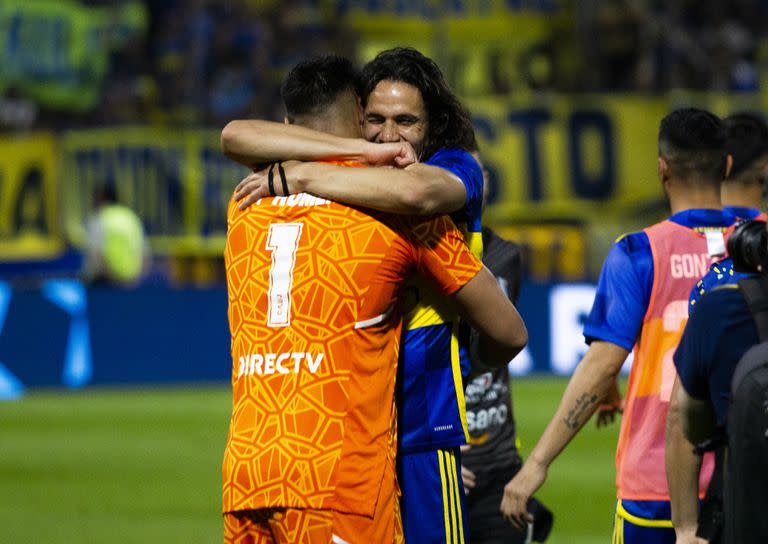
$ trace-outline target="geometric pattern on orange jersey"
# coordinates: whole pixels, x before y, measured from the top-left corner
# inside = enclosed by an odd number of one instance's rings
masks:
[[[257,522],[245,516],[237,516],[233,514],[226,514],[223,516],[224,526],[224,544],[274,544],[274,538],[267,522]]]
[[[304,542],[314,544],[320,542],[324,544],[331,542],[332,536],[337,538],[333,541],[378,543],[387,544],[404,544],[403,529],[399,506],[399,495],[395,479],[391,478],[389,487],[383,485],[373,518],[356,515],[343,514],[329,510],[291,509],[264,509],[224,514],[224,544],[263,544]],[[394,477],[394,464],[387,468]]]
[[[350,469],[373,482],[360,498],[360,513],[372,513],[377,493],[376,474],[382,475],[393,426],[390,406],[393,395],[400,321],[395,327],[356,330],[354,323],[386,314],[406,277],[417,267],[430,270],[443,292],[452,293],[476,275],[480,265],[469,253],[457,229],[445,218],[423,221],[389,217],[387,225],[358,210],[305,195],[265,199],[242,212],[231,202],[225,258],[228,285],[232,359],[233,410],[223,466],[223,512],[273,507],[326,509],[334,506],[340,457],[368,447],[368,451],[356,457],[361,465]],[[350,404],[365,406],[365,397],[391,401],[356,414],[356,436],[346,436]],[[363,383],[351,371],[356,360],[380,370]],[[280,326],[267,326],[270,318]],[[418,225],[409,232],[404,227]]]
[[[335,528],[341,518],[330,510],[308,510],[288,509],[281,512],[268,512],[263,516],[258,512],[248,512],[254,516],[228,514],[224,514],[224,544],[304,544],[331,543],[336,532]],[[391,544],[403,544],[404,540],[400,518],[398,514]],[[343,518],[344,521],[350,521],[353,526],[357,522],[351,518]],[[363,526],[368,522],[364,519],[359,519],[359,523]],[[347,539],[355,537],[344,534]]]
[[[328,510],[294,510],[290,509],[283,512],[273,514],[269,517],[258,521],[246,516],[237,516],[229,514],[224,516],[224,544],[305,544],[330,543],[333,536],[333,512]]]

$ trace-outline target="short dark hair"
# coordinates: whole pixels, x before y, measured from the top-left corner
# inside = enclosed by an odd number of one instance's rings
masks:
[[[673,174],[682,178],[687,178],[693,174],[718,183],[724,178],[727,153],[726,148],[726,134],[725,125],[719,117],[705,110],[694,108],[683,108],[672,112],[661,120],[659,135],[659,153],[668,163]]]
[[[380,53],[361,70],[358,86],[358,93],[365,108],[369,96],[381,81],[394,81],[406,83],[420,90],[428,116],[428,130],[425,139],[422,160],[426,159],[442,148],[458,148],[470,151],[477,146],[469,112],[451,90],[436,63],[413,48],[397,47]]]
[[[763,117],[757,114],[741,112],[728,116],[724,121],[727,133],[727,150],[733,159],[733,163],[729,178],[735,178],[745,171],[751,168],[756,160],[768,155],[768,125]]]
[[[350,60],[336,55],[325,55],[311,58],[300,63],[292,68],[286,77],[281,88],[281,94],[290,122],[297,116],[317,114],[324,108],[332,104],[341,93],[345,91],[355,92],[355,82],[357,78],[357,72]]]

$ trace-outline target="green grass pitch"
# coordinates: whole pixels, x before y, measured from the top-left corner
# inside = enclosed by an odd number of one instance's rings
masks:
[[[32,392],[19,401],[0,403],[0,543],[51,542],[76,543],[221,543],[220,498],[220,466],[231,404],[229,389],[220,386],[203,388],[123,389],[95,389],[78,392]],[[549,541],[554,544],[595,544],[609,541],[613,514],[613,454],[618,426],[597,431],[592,421],[551,468],[548,481],[538,495],[555,513],[555,529]],[[519,379],[512,388],[524,453],[530,450],[552,414],[566,383],[560,378]]]

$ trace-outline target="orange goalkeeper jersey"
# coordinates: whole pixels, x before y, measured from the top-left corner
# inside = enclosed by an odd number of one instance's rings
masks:
[[[372,516],[386,463],[394,460],[394,414],[393,401],[401,322],[398,300],[404,282],[415,270],[428,276],[443,295],[451,294],[470,281],[482,266],[469,251],[462,236],[448,216],[430,219],[395,216],[353,208],[306,194],[266,198],[242,212],[230,202],[225,257],[229,298],[228,314],[231,331],[233,410],[223,465],[223,512],[273,507],[327,509]]]

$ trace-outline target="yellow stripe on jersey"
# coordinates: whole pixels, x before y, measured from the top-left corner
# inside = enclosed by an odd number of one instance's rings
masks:
[[[614,520],[614,524],[611,544],[623,544],[623,535],[622,531],[623,527],[623,519],[619,518],[618,505],[615,512]]]
[[[665,528],[673,528],[672,520],[654,520],[642,518],[627,512],[623,505],[621,500],[619,500],[617,506],[617,517],[621,518],[630,522],[635,525],[644,527]]]
[[[447,507],[448,501],[446,475],[446,469],[443,457],[443,450],[437,450],[438,458],[438,462],[440,473],[442,494],[443,498],[445,531],[446,539],[446,544],[451,544],[449,540],[450,530],[450,513]]]
[[[419,304],[404,317],[403,329],[408,330],[435,325],[439,325],[458,318],[457,316],[453,316],[449,319],[444,312],[447,302],[439,303],[436,296],[432,296],[430,292]]]
[[[453,467],[455,476],[454,480],[455,482],[454,491],[456,499],[456,508],[457,524],[459,529],[458,540],[458,544],[464,544],[463,521],[463,515],[461,505],[461,490],[459,484],[459,479],[456,469],[457,464],[455,458],[455,453],[451,452],[451,463]]]
[[[451,525],[451,529],[449,541],[451,544],[455,544],[457,531],[456,522],[456,506],[454,488],[456,483],[455,466],[455,462],[452,460],[450,452],[441,452],[448,472],[448,489],[449,501],[448,506],[450,513]]]
[[[626,520],[625,520],[619,516],[620,522],[619,527],[619,531],[618,540],[619,544],[624,544],[625,540],[624,536],[624,532]]]
[[[473,255],[481,260],[483,251],[483,247],[482,232],[471,232],[467,233],[462,227],[462,230],[470,250]]]
[[[403,330],[412,330],[418,328],[448,323],[458,320],[458,313],[453,298],[437,295],[426,280],[417,277],[409,281],[404,300],[405,310],[403,318]]]
[[[463,381],[461,373],[461,367],[459,349],[459,324],[456,320],[453,324],[450,350],[451,364],[456,394],[456,398],[462,426],[466,441],[469,442],[470,438],[467,421],[466,412],[466,403],[464,393]]]
[[[441,476],[445,525],[446,544],[465,544],[465,539],[463,529],[463,515],[461,507],[461,492],[459,484],[459,479],[455,454],[451,451],[441,450],[437,450]]]
[[[740,285],[736,284],[724,284],[722,285],[718,285],[711,289],[710,293],[711,292],[727,289],[738,289]]]
[[[617,511],[616,515],[617,517],[617,523],[616,540],[617,544],[624,544],[625,540],[624,535],[626,523],[626,519],[622,518],[617,506]]]

